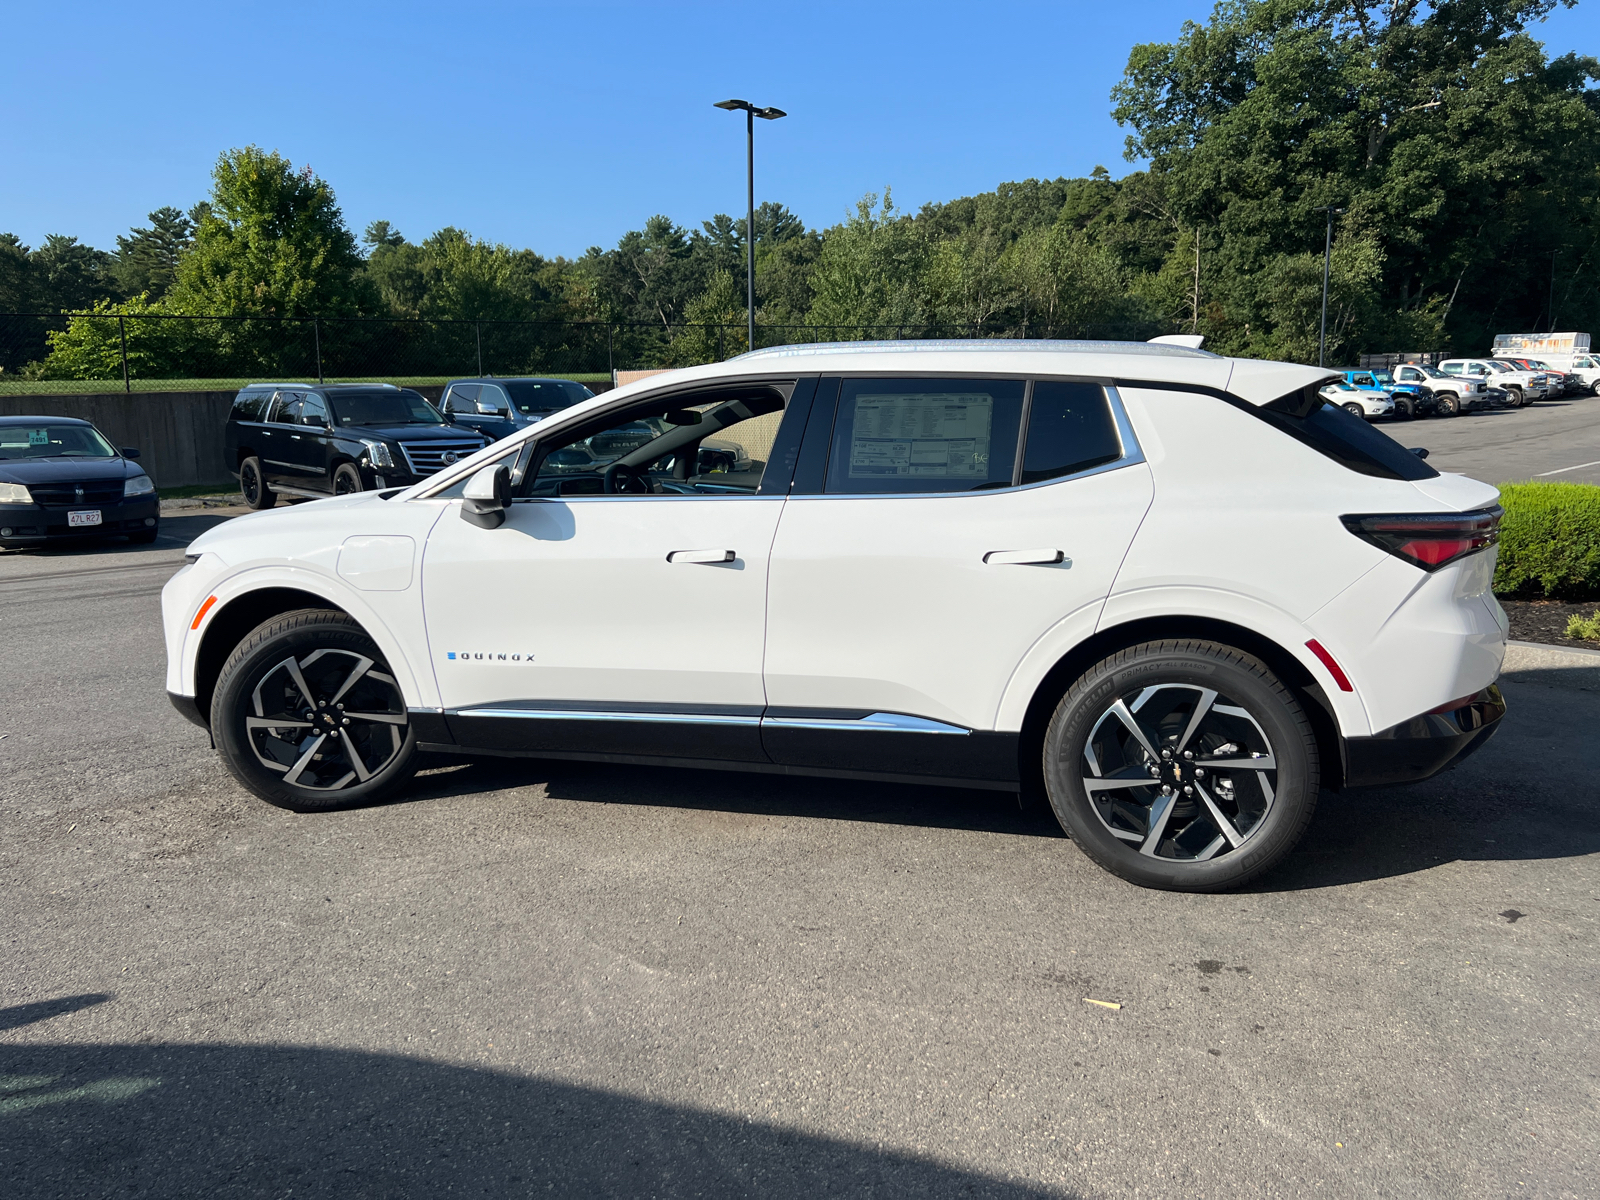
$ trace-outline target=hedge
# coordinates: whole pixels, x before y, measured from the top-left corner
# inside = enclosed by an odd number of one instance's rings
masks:
[[[1600,485],[1532,482],[1502,485],[1500,502],[1506,511],[1500,527],[1499,557],[1493,584],[1494,593],[1507,597],[1582,600],[1600,598]]]

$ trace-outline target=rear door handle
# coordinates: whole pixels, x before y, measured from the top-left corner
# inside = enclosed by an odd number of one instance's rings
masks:
[[[989,565],[1041,565],[1060,564],[1071,565],[1071,560],[1065,558],[1064,553],[1057,549],[1033,549],[1029,550],[992,551],[985,554],[982,561]]]
[[[737,556],[734,550],[680,550],[670,552],[667,556],[668,563],[711,564],[733,562]]]

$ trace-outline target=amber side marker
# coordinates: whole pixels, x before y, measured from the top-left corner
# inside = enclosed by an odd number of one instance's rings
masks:
[[[217,595],[212,595],[204,601],[193,620],[191,626],[191,630],[197,630],[208,612],[213,607],[217,600]]]

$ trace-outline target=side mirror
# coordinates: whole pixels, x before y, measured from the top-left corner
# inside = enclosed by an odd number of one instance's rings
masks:
[[[136,460],[140,458],[140,452],[137,448],[129,447],[124,447],[119,451],[125,459]]]
[[[1409,451],[1421,459],[1427,459],[1429,456],[1429,452],[1427,449],[1418,447],[1419,448],[1411,448]]]
[[[507,415],[505,410],[497,406],[495,403],[487,401],[478,401],[476,405],[477,413],[481,415],[502,416]]]
[[[494,529],[503,524],[506,516],[506,508],[511,502],[510,470],[502,463],[482,468],[470,479],[463,493],[462,519],[485,529]]]

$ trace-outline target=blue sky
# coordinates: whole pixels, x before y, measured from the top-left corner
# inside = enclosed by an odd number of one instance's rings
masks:
[[[737,95],[793,114],[757,128],[757,198],[783,201],[814,227],[835,224],[862,194],[891,185],[902,208],[986,190],[1005,180],[1087,174],[1098,162],[1121,175],[1123,133],[1110,118],[1108,96],[1135,42],[1172,40],[1184,19],[1204,20],[1211,4],[1181,0],[986,4],[871,2],[788,5],[596,3],[562,4],[456,3],[50,4],[13,0],[3,21],[8,49],[0,76],[0,228],[36,245],[46,233],[70,233],[103,248],[160,204],[186,207],[206,194],[210,167],[222,149],[253,142],[310,165],[333,185],[353,230],[384,217],[415,241],[444,225],[553,256],[611,244],[657,211],[688,224],[744,205],[744,118],[712,108],[713,101]],[[1535,31],[1552,52],[1600,52],[1600,5],[1558,12]]]

